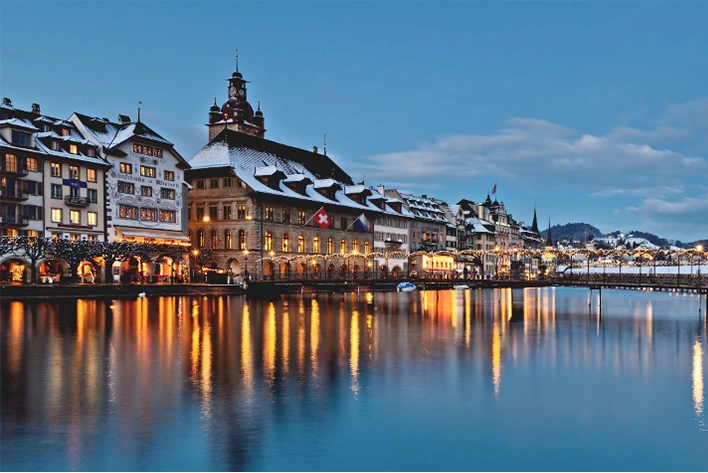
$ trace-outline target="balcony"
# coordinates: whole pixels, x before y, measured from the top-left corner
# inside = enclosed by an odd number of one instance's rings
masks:
[[[6,226],[21,227],[25,227],[29,225],[29,220],[27,216],[18,216],[10,215],[0,221],[0,225]]]
[[[88,197],[70,196],[66,196],[65,199],[65,204],[70,206],[83,207],[87,207],[90,203],[87,198]]]
[[[23,168],[6,168],[5,166],[1,166],[3,167],[0,167],[0,174],[22,177],[26,176],[30,173],[27,169]]]
[[[19,189],[11,188],[13,187],[0,187],[0,199],[5,200],[10,200],[21,201],[28,200],[29,196],[28,194],[24,193]]]

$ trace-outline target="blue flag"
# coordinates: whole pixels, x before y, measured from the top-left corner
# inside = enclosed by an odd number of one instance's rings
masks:
[[[353,226],[356,231],[363,232],[367,232],[368,230],[368,221],[364,213],[363,213],[354,221]]]

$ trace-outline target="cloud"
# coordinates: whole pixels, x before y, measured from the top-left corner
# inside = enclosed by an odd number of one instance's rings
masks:
[[[598,195],[612,188],[633,189],[637,196],[650,187],[660,187],[665,194],[667,188],[678,186],[685,176],[708,175],[708,161],[702,156],[685,155],[678,151],[652,144],[661,137],[675,139],[688,137],[687,132],[666,125],[653,130],[643,131],[627,127],[615,128],[603,136],[584,133],[540,119],[512,118],[497,132],[489,135],[467,134],[444,135],[431,143],[421,144],[415,149],[376,155],[360,163],[351,163],[355,174],[364,174],[368,177],[383,179],[390,177],[408,181],[427,181],[433,179],[462,182],[477,176],[499,176],[514,181],[531,181],[535,184],[544,184],[578,186]]]
[[[653,198],[644,199],[639,206],[630,206],[626,208],[627,212],[643,218],[645,228],[658,234],[671,234],[690,239],[706,238],[708,234],[708,193],[695,197],[684,197],[678,200],[670,201],[665,199]]]
[[[658,214],[679,216],[684,215],[695,216],[699,218],[704,224],[708,225],[708,194],[697,197],[685,197],[679,201],[671,202],[663,199],[655,198],[648,198],[643,200],[641,206],[627,208],[627,212],[651,214],[654,213]]]

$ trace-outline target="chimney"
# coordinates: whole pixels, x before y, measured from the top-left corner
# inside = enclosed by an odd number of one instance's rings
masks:
[[[422,194],[421,196],[423,199],[427,199],[427,195],[426,194]]]
[[[317,153],[316,154],[318,153],[318,148],[317,146],[313,146],[313,153]]]
[[[3,105],[9,106],[12,107],[12,103],[10,99],[6,97],[4,97],[3,100]]]
[[[40,106],[38,103],[34,103],[31,105],[31,109],[33,113],[35,113],[39,114],[40,112]]]
[[[118,116],[118,123],[121,124],[127,124],[131,123],[131,120],[129,116],[120,114]]]

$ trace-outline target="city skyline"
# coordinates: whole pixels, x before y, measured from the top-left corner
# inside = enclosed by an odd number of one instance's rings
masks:
[[[142,101],[142,118],[173,143],[187,160],[207,142],[207,112],[215,97],[220,105],[226,98],[226,83],[213,78],[229,76],[235,67],[234,54],[239,50],[241,71],[248,81],[250,103],[262,102],[269,139],[307,149],[321,145],[326,132],[328,154],[355,180],[429,195],[454,203],[463,198],[482,201],[493,186],[514,217],[530,225],[535,203],[542,228],[549,217],[554,225],[584,220],[604,232],[642,230],[685,241],[705,239],[708,233],[708,140],[708,96],[705,85],[708,36],[700,26],[708,6],[695,3],[667,4],[353,3],[242,4],[175,2],[127,3],[3,2],[1,20],[3,94],[21,109],[37,101],[50,115],[67,117],[74,111],[98,115],[125,113],[136,119],[138,101]],[[55,40],[64,53],[46,45]],[[31,18],[32,32],[26,32],[27,18]]]

